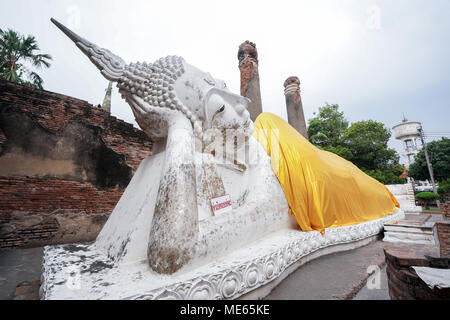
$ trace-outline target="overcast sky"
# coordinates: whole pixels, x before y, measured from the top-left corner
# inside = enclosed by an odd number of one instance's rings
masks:
[[[167,55],[183,56],[187,62],[225,81],[230,89],[238,94],[240,85],[237,53],[239,44],[246,40],[255,41],[258,51],[263,110],[272,112],[286,119],[283,82],[288,76],[295,75],[300,78],[303,104],[306,119],[310,119],[317,110],[326,103],[338,103],[350,122],[372,119],[382,122],[389,128],[401,122],[404,113],[410,121],[421,121],[425,132],[450,132],[450,0],[421,1],[417,0],[347,0],[246,1],[242,0],[213,1],[75,0],[15,0],[2,2],[0,14],[0,29],[11,28],[23,34],[31,34],[35,36],[43,52],[53,55],[52,68],[38,72],[43,76],[45,89],[82,99],[94,104],[101,104],[108,84],[97,69],[65,35],[49,21],[52,16],[86,39],[112,51],[128,62],[145,61],[150,62]],[[136,123],[128,106],[114,88],[112,104],[112,114],[129,122]],[[392,138],[389,145],[401,152],[401,143]]]

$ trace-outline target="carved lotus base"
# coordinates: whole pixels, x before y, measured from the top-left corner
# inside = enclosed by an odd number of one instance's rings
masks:
[[[157,274],[151,270],[145,261],[129,264],[116,265],[96,250],[93,245],[83,244],[45,246],[41,289],[40,294],[42,299],[196,299],[229,299],[248,298],[255,299],[262,298],[287,275],[306,262],[325,254],[352,249],[365,245],[376,239],[383,229],[384,223],[403,218],[404,214],[401,210],[383,218],[352,226],[326,229],[325,236],[316,231],[306,232],[286,229],[278,231],[259,241],[252,243],[212,263],[200,266],[189,265],[170,276]]]

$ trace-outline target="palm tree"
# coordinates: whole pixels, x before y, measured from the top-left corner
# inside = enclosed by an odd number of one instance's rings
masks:
[[[36,87],[42,89],[43,80],[37,73],[27,68],[22,62],[26,62],[31,63],[32,66],[39,68],[45,67],[47,68],[51,66],[49,62],[53,58],[47,54],[39,54],[35,52],[40,50],[38,45],[34,36],[26,36],[21,35],[17,32],[10,29],[6,31],[0,30],[0,77],[10,81]],[[27,79],[23,77],[25,73]]]

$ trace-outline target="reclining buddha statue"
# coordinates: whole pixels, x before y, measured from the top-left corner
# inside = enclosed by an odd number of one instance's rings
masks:
[[[52,18],[53,23],[67,35],[95,65],[106,79],[116,82],[119,92],[131,108],[137,123],[154,142],[153,155],[143,160],[108,220],[94,243],[88,249],[104,255],[113,267],[146,264],[151,274],[176,276],[217,261],[236,250],[259,241],[280,230],[293,230],[298,233],[316,231],[324,235],[333,228],[355,225],[378,219],[397,211],[398,204],[385,186],[365,174],[351,163],[333,154],[317,149],[282,119],[270,113],[262,113],[253,124],[246,108],[250,100],[231,92],[223,82],[189,64],[182,57],[170,56],[148,63],[127,64],[119,57],[80,37]],[[211,199],[227,195],[231,198],[231,210],[216,215],[211,206]],[[380,230],[370,229],[372,235]]]

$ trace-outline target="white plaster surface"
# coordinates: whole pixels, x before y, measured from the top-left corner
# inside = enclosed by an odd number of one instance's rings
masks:
[[[270,166],[270,158],[262,147],[255,139],[250,138],[250,165],[245,172],[239,173],[231,169],[223,168],[217,169],[223,181],[225,193],[232,195],[233,211],[219,216],[213,216],[210,204],[198,200],[199,224],[198,222],[199,233],[194,264],[198,265],[209,262],[234,250],[241,247],[243,243],[250,243],[278,230],[285,229],[299,229],[294,217],[288,214],[289,208],[282,189]],[[165,151],[144,159],[123,195],[98,237],[95,243],[91,245],[89,250],[95,250],[110,258],[113,263],[127,264],[147,261],[147,249],[159,184],[165,157]],[[197,199],[204,197],[199,185],[197,191]],[[199,167],[204,158],[199,154],[196,158]]]
[[[159,184],[154,182],[160,180],[161,172],[165,155],[164,151],[153,156],[143,160],[122,196],[96,240],[94,244],[95,250],[101,252],[118,263],[129,263],[143,261],[147,261],[147,248],[149,240],[150,230]]]
[[[383,240],[383,241],[397,243],[395,242],[405,243],[426,244],[430,245],[434,245],[435,243],[435,239],[433,234],[418,233],[400,232],[390,231],[385,233]]]
[[[407,214],[420,214],[422,211],[422,207],[415,205],[415,201],[413,188],[411,183],[405,183],[407,184],[386,185],[386,186],[396,198],[400,205],[400,208]]]
[[[436,222],[432,221],[423,222],[414,220],[401,220],[394,223],[385,225],[384,228],[385,231],[383,241],[387,242],[400,243],[409,243],[420,244],[435,245],[437,242],[434,227]],[[410,215],[410,217],[414,217],[414,215]]]

